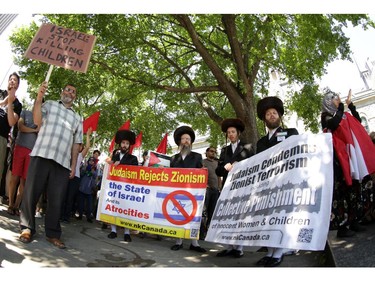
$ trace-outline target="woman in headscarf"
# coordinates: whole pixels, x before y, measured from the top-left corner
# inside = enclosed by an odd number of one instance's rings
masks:
[[[323,131],[332,133],[334,150],[334,184],[332,210],[330,229],[338,229],[337,237],[352,237],[356,232],[366,230],[359,223],[361,216],[362,203],[361,198],[361,187],[360,183],[365,176],[375,171],[375,160],[372,156],[375,151],[372,143],[361,123],[361,119],[354,105],[351,100],[351,90],[349,91],[348,96],[345,102],[352,113],[344,112],[344,106],[338,94],[326,88],[322,104],[321,123]]]

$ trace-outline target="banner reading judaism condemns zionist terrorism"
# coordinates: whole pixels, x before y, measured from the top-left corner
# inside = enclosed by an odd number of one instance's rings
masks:
[[[333,158],[332,135],[328,133],[315,135],[309,134],[291,136],[279,144],[249,158],[235,164],[228,177],[216,206],[205,241],[250,246],[263,246],[307,250],[323,250],[325,246],[329,227],[333,184]]]
[[[97,219],[111,224],[115,224],[124,227],[154,234],[179,238],[198,239],[206,187],[207,185],[207,169],[169,168],[119,165],[117,166],[105,164],[100,192]]]

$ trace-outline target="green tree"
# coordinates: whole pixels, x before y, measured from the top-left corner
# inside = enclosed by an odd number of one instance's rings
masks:
[[[148,145],[147,149],[155,148],[164,133],[173,131],[179,123],[191,124],[200,134],[209,133],[211,144],[221,144],[225,141],[220,132],[220,123],[224,118],[233,117],[241,118],[246,126],[242,139],[255,144],[258,139],[261,125],[256,116],[256,103],[258,99],[267,96],[271,70],[282,73],[285,83],[300,85],[301,91],[289,91],[284,99],[290,110],[296,111],[298,115],[313,132],[318,130],[317,118],[320,108],[320,95],[315,81],[324,74],[327,64],[336,59],[350,59],[350,47],[342,29],[350,23],[354,26],[373,27],[373,22],[365,15],[277,14],[211,15],[140,15],[115,14],[81,15],[44,15],[44,21],[98,36],[87,74],[79,74],[61,69],[56,70],[50,82],[55,94],[64,81],[73,81],[84,94],[79,96],[79,110],[84,116],[100,109],[104,115],[100,124],[102,141],[108,140],[126,119],[132,119],[132,128],[143,131],[144,141]],[[18,64],[26,69],[22,75],[35,89],[41,82],[40,74],[46,73],[48,65],[28,60],[22,56],[38,27],[34,24],[15,33],[12,37]]]

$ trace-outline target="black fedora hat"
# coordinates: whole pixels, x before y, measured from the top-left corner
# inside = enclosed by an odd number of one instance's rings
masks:
[[[192,128],[188,126],[181,126],[175,130],[174,133],[174,140],[177,145],[179,145],[181,140],[181,136],[184,134],[189,134],[189,135],[191,138],[191,142],[192,144],[195,140],[195,134]]]
[[[221,124],[221,128],[222,132],[226,132],[229,127],[233,127],[237,128],[240,132],[243,132],[245,128],[245,126],[241,119],[235,118],[229,118],[224,120],[223,120]]]
[[[257,114],[259,119],[264,120],[265,118],[265,114],[268,109],[273,108],[277,110],[280,116],[280,117],[284,114],[284,110],[283,103],[278,97],[274,96],[268,96],[270,97],[266,97],[258,101],[257,106]]]
[[[118,144],[119,144],[124,140],[128,140],[131,146],[135,144],[135,137],[136,139],[135,133],[129,130],[120,130],[116,132],[115,138],[115,142]]]

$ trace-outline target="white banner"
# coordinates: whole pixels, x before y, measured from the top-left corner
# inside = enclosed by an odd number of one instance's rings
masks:
[[[307,134],[292,136],[275,146],[263,152],[235,164],[228,177],[219,199],[205,240],[219,243],[252,246],[263,246],[307,250],[323,250],[325,246],[329,228],[333,183],[333,157],[332,134]]]

